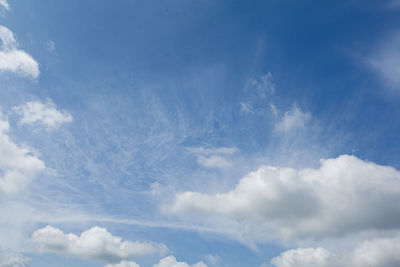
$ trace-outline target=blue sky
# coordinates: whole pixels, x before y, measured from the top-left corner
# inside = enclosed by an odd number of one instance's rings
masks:
[[[400,1],[303,1],[281,0],[247,1],[170,0],[162,1],[56,1],[0,0],[0,232],[0,266],[58,266],[155,267],[254,266],[258,267],[323,266],[400,266],[400,153]]]

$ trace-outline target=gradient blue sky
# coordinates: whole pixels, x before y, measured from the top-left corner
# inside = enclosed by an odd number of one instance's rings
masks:
[[[3,266],[103,266],[125,260],[151,267],[169,254],[190,265],[201,261],[207,266],[328,266],[323,263],[301,265],[294,259],[287,265],[275,259],[291,249],[324,247],[354,267],[359,256],[345,256],[339,247],[352,251],[386,237],[395,243],[390,252],[377,249],[383,255],[400,254],[400,210],[393,202],[400,199],[400,68],[400,1],[337,0],[309,1],[278,0],[248,1],[171,0],[159,1],[118,0],[114,1],[87,1],[2,0],[0,4],[0,23],[14,35],[16,42],[8,47],[3,40],[0,52],[0,101],[2,121],[9,124],[9,129],[0,133],[0,179],[16,186],[15,192],[0,184],[0,264],[16,256],[24,265]],[[320,194],[318,186],[303,188],[293,196],[290,192],[304,185],[302,171],[315,170],[322,178],[354,181],[347,193],[346,186],[330,190],[327,184],[322,190],[337,192],[330,199],[317,198],[326,209],[320,214],[330,214],[335,197],[370,201],[370,194],[383,196],[370,205],[354,206],[358,212],[351,221],[366,220],[363,214],[372,214],[369,219],[377,224],[357,223],[331,236],[332,223],[317,234],[299,230],[292,222],[308,214],[296,214],[307,207],[306,197]],[[68,246],[56,249],[51,236],[35,237],[36,232],[48,225],[67,233],[78,235],[97,226],[127,241],[146,241],[164,244],[169,250],[142,256],[122,256],[114,260],[73,253]],[[286,182],[275,188],[267,182],[274,174],[260,178],[269,190],[259,194],[284,196],[271,202],[265,199],[242,206],[234,204],[243,195],[226,196],[250,173],[267,165],[276,167],[279,178],[285,176],[284,167],[299,173],[289,191]],[[20,62],[15,70],[9,51],[21,51],[37,62],[38,74]],[[274,213],[263,212],[264,205],[274,205],[274,209],[293,210],[295,217]],[[22,181],[8,181],[6,174],[21,171]],[[320,159],[332,159],[331,173],[322,169]],[[378,205],[389,202],[388,213],[379,214]],[[252,181],[241,193],[252,199]],[[387,256],[389,260],[373,265],[400,263],[400,259]],[[29,110],[29,102],[39,108],[39,114]],[[295,233],[286,235],[282,225],[288,226]],[[345,216],[334,207],[333,216]],[[290,204],[298,198],[301,208]],[[316,258],[324,257],[316,249]],[[343,205],[353,205],[350,200]]]

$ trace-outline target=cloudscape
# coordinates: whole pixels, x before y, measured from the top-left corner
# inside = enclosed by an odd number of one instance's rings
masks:
[[[242,1],[192,0],[139,1],[135,0],[87,1],[0,0],[0,267],[343,267],[400,267],[400,1],[268,0]]]

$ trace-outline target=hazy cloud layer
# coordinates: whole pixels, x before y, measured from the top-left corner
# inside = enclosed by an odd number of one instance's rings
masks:
[[[0,38],[1,42],[0,51],[0,71],[6,71],[13,72],[19,75],[27,77],[36,78],[40,75],[39,66],[35,59],[24,51],[17,48],[18,44],[13,33],[9,29],[4,26],[0,25]]]
[[[27,124],[42,124],[50,128],[54,128],[60,125],[60,124],[72,122],[73,118],[71,114],[64,110],[58,110],[55,104],[48,98],[46,104],[38,101],[33,101],[27,102],[16,107],[14,107],[14,111],[20,115],[21,118],[18,123],[22,125]]]
[[[125,259],[135,258],[147,255],[156,254],[163,254],[167,252],[167,247],[163,244],[148,242],[140,242],[122,241],[122,238],[114,236],[105,229],[97,226],[85,231],[79,236],[71,233],[69,234],[65,234],[59,229],[49,226],[44,227],[44,228],[36,230],[32,235],[32,240],[37,246],[40,253],[53,253],[64,256],[77,258],[98,260],[110,263],[115,263]]]
[[[234,189],[228,192],[214,195],[197,192],[186,192],[177,194],[174,203],[163,207],[164,211],[170,213],[210,224],[221,219],[244,224],[255,223],[278,234],[282,238],[326,238],[365,231],[398,229],[400,220],[400,172],[393,168],[361,160],[353,156],[343,155],[337,158],[322,160],[320,168],[296,169],[264,166],[242,178]]]

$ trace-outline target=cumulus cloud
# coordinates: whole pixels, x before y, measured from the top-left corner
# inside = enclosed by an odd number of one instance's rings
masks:
[[[0,25],[0,38],[1,42],[0,51],[0,72],[8,71],[16,73],[22,76],[34,78],[38,77],[40,72],[39,70],[38,63],[28,54],[24,51],[18,49],[18,44],[13,33],[9,29],[4,26]]]
[[[298,106],[293,106],[292,109],[284,113],[283,117],[281,119],[276,125],[276,130],[280,132],[289,132],[289,131],[297,129],[302,128],[309,122],[311,118],[311,114],[308,112],[304,112],[297,107]]]
[[[210,148],[196,147],[198,148],[188,148],[190,149],[188,150],[197,155],[197,161],[199,165],[210,168],[224,168],[231,167],[232,165],[231,161],[230,161],[226,158],[225,157],[233,154],[237,152],[237,148],[233,147]]]
[[[173,256],[168,256],[164,258],[160,260],[161,261],[157,264],[154,264],[153,267],[207,267],[207,265],[205,263],[201,262],[196,263],[192,265],[190,265],[184,262],[177,262],[176,258]]]
[[[8,3],[7,0],[0,0],[0,6],[7,10],[11,9],[10,8]]]
[[[32,235],[32,240],[38,247],[38,251],[42,253],[53,253],[64,256],[77,258],[98,260],[110,263],[120,262],[121,260],[139,257],[151,254],[163,254],[167,252],[167,247],[163,244],[148,242],[140,242],[122,241],[122,238],[114,236],[105,229],[97,226],[83,232],[78,236],[74,234],[65,234],[59,229],[49,226],[44,227],[44,228],[36,230]]]
[[[21,116],[19,123],[20,125],[29,124],[34,124],[39,123],[45,125],[50,128],[54,128],[58,126],[63,123],[67,123],[72,122],[73,118],[71,114],[64,110],[58,110],[55,104],[48,98],[46,104],[39,101],[31,101],[13,108],[15,112]]]
[[[261,236],[258,228],[254,228],[254,225],[275,233],[280,238],[300,238],[307,239],[326,238],[367,231],[380,231],[396,229],[400,229],[400,172],[392,167],[384,166],[362,160],[354,156],[342,155],[337,158],[322,160],[319,168],[297,169],[263,166],[243,177],[232,191],[214,195],[190,191],[177,194],[172,204],[163,206],[163,211],[188,219],[195,219],[211,225],[220,220],[240,223],[248,232],[252,229],[257,232],[257,236]]]
[[[11,141],[8,135],[9,127],[9,122],[5,119],[0,111],[0,194],[10,194],[15,193],[25,186],[41,172],[45,169],[45,164],[34,155],[33,151],[23,147],[19,146]]]
[[[128,261],[124,260],[119,263],[115,264],[107,264],[103,267],[139,267],[141,266],[136,263],[132,261]]]
[[[289,250],[282,253],[277,257],[273,258],[271,261],[272,265],[279,267],[309,267],[313,266],[318,267],[324,267],[331,266],[333,259],[336,255],[333,254],[327,250],[323,248],[318,247],[316,248],[302,248]]]
[[[313,266],[324,267],[340,267],[344,266],[361,267],[391,267],[400,266],[400,240],[397,236],[393,238],[379,238],[363,242],[357,245],[355,249],[351,251],[342,253],[334,253],[321,247],[313,248],[299,248],[286,251],[271,260],[271,265],[278,267],[309,267]]]
[[[28,267],[29,265],[29,260],[22,256],[22,255],[6,251],[0,251],[0,267]]]

